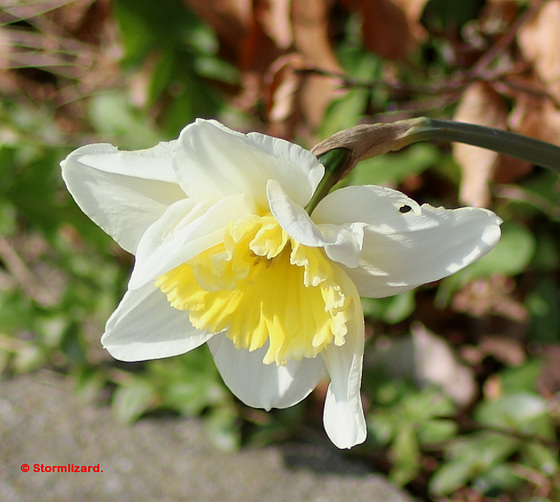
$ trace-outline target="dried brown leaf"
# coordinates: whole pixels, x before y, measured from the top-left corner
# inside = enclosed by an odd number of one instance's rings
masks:
[[[391,377],[412,379],[420,386],[431,384],[439,387],[460,406],[468,405],[474,398],[476,394],[476,384],[473,371],[459,360],[455,349],[443,338],[429,330],[421,323],[415,322],[411,327],[411,334],[403,337],[386,336],[378,337],[366,356],[366,366],[384,369]]]
[[[560,109],[553,104],[551,100],[520,93],[517,97],[515,105],[508,119],[508,124],[511,129],[522,134],[555,144],[560,145]]]
[[[528,315],[527,310],[524,305],[514,297],[515,288],[515,284],[512,279],[501,275],[495,275],[490,278],[483,278],[472,281],[453,296],[453,306],[457,311],[468,313],[476,317],[480,317],[490,315],[497,315],[516,322],[523,322],[527,321]]]
[[[202,19],[214,28],[218,36],[222,39],[232,48],[234,52],[239,52],[244,41],[250,29],[250,25],[252,21],[252,0],[183,0],[185,4],[189,7]]]
[[[419,21],[421,15],[427,0],[355,0],[345,2],[354,10],[360,12],[363,24],[363,38],[365,46],[370,50],[387,59],[400,60],[406,59],[417,47],[420,40],[425,37],[425,32]]]
[[[330,42],[328,31],[329,2],[322,0],[310,0],[306,2],[292,2],[292,18],[295,49],[314,66],[331,71],[339,72],[340,68]],[[302,82],[301,95],[301,101],[302,111],[307,123],[315,130],[321,123],[327,108],[334,98],[339,95],[337,79],[314,76],[310,76]]]
[[[339,84],[336,79],[307,75],[303,79],[293,73],[293,63],[296,57],[298,67],[305,66],[317,67],[335,72],[341,71],[331,45],[328,28],[330,9],[333,3],[329,0],[308,0],[301,2],[286,0],[243,0],[239,2],[232,0],[219,0],[215,3],[204,0],[184,0],[196,13],[213,26],[222,42],[222,48],[242,72],[242,86],[240,97],[245,103],[250,98],[264,97],[276,133],[285,137],[292,128],[295,111],[295,100],[297,96],[298,115],[305,124],[315,130],[321,123],[326,109],[339,92]]]
[[[301,108],[298,104],[303,75],[296,70],[307,67],[303,57],[297,53],[291,53],[277,59],[271,66],[266,76],[266,105],[269,124],[269,132],[275,136],[286,137],[292,137],[294,124],[301,116]]]
[[[263,27],[263,30],[270,39],[273,40],[278,48],[285,50],[289,49],[293,42],[292,22],[290,18],[291,8],[291,0],[274,0],[266,2],[256,2],[255,13],[255,17]]]
[[[425,30],[420,21],[425,7],[429,0],[392,0],[405,14],[408,24],[409,29],[411,33],[417,41],[423,40],[427,35]]]
[[[416,378],[423,383],[429,382],[440,386],[459,406],[464,406],[472,402],[476,394],[476,384],[473,370],[458,361],[457,355],[449,344],[442,338],[433,333],[420,323],[415,323],[412,327],[412,337],[414,346],[416,369]]]
[[[551,398],[560,392],[560,345],[552,345],[547,347],[543,348],[544,361],[545,363],[537,382],[537,387],[540,393],[547,398]]]
[[[491,356],[505,364],[511,366],[516,366],[521,364],[525,361],[526,357],[525,351],[523,345],[520,341],[508,336],[500,335],[489,335],[483,337],[480,342],[479,348],[484,357]]]
[[[507,126],[511,130],[524,135],[555,144],[560,145],[560,109],[549,99],[518,91],[514,96],[514,107],[508,117]],[[501,156],[496,168],[495,179],[496,183],[511,183],[529,172],[532,168],[531,164],[520,160]]]
[[[454,158],[461,168],[463,176],[460,193],[460,198],[463,203],[478,207],[488,206],[490,197],[488,184],[494,176],[495,163],[498,157],[497,152],[463,144],[457,143],[453,145]],[[488,85],[481,83],[474,83],[469,86],[463,96],[454,117],[454,120],[502,129],[506,126],[507,112],[502,98]]]
[[[555,98],[556,102],[560,103],[560,0],[552,0],[544,3],[535,16],[522,26],[517,37],[518,43],[525,59],[533,64],[537,73],[549,94]]]

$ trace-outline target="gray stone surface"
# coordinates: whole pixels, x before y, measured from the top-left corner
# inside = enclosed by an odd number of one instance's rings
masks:
[[[109,408],[83,403],[76,396],[69,381],[47,371],[0,381],[0,502],[54,501],[81,501],[234,502],[238,501],[295,502],[363,501],[374,502],[411,502],[407,495],[387,482],[382,476],[369,473],[362,466],[351,463],[334,449],[297,445],[287,448],[273,447],[246,449],[236,453],[225,453],[213,447],[206,438],[203,427],[197,420],[172,418],[147,418],[130,427],[116,422]],[[100,473],[34,472],[34,464],[53,465],[99,465]],[[289,467],[288,457],[297,459],[298,468]],[[21,466],[29,463],[30,472],[22,472]]]

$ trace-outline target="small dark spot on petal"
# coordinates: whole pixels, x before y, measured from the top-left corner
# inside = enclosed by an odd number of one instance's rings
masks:
[[[399,208],[399,212],[404,214],[412,210],[412,208],[408,205],[403,205],[403,206]]]

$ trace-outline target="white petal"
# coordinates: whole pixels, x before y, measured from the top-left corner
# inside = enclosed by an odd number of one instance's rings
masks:
[[[216,199],[233,194],[246,193],[257,203],[266,207],[265,187],[268,179],[277,179],[294,200],[301,204],[307,204],[325,169],[313,154],[299,146],[283,140],[256,133],[246,135],[231,130],[216,121],[198,120],[182,131],[179,140],[181,146],[174,158],[173,165],[182,186],[191,197]]]
[[[102,344],[114,358],[125,361],[137,361],[155,359],[173,356],[187,352],[199,346],[208,340],[212,335],[198,331],[191,325],[187,313],[171,307],[165,295],[158,288],[149,284],[137,290],[127,292],[118,307],[109,319],[106,326],[106,330],[101,339]]]
[[[247,203],[247,197],[243,194],[239,194],[228,197],[209,207],[206,201],[197,202],[191,198],[178,202],[169,208],[156,223],[150,226],[143,236],[138,246],[135,266],[129,284],[129,289],[135,289],[142,286],[190,259],[205,250],[223,241],[225,227],[229,222],[254,213],[254,207]]]
[[[171,165],[171,159],[175,143],[162,143],[151,149],[131,152],[121,151],[109,144],[99,144],[84,146],[70,154],[61,164],[63,178],[70,192],[81,209],[98,225],[118,242],[120,246],[131,253],[135,252],[139,239],[147,227],[157,220],[169,205],[186,196],[177,183]]]
[[[342,346],[329,345],[326,349],[324,357],[331,380],[327,393],[324,410],[324,427],[331,441],[339,448],[350,448],[365,441],[367,432],[360,391],[362,375],[362,365],[364,349],[364,321],[360,298],[357,291],[348,277],[341,273],[341,280],[344,284],[344,290],[352,294],[354,311],[348,327],[349,331]]]
[[[289,197],[276,180],[269,180],[267,187],[267,195],[271,212],[281,226],[288,234],[292,238],[303,245],[313,247],[323,247],[330,258],[349,267],[357,267],[362,245],[364,223],[351,223],[343,225],[336,225],[328,224],[316,225],[307,213],[304,208],[294,202]]]
[[[209,340],[208,344],[224,382],[237,397],[248,406],[269,410],[273,408],[287,408],[300,402],[312,391],[320,380],[327,375],[322,358],[304,359],[299,361],[291,360],[284,366],[278,366],[274,364],[267,365],[263,364],[263,359],[267,349],[267,345],[252,352],[245,349],[236,349],[232,341],[223,332]]]
[[[452,210],[436,208],[426,204],[419,206],[416,202],[397,191],[375,186],[345,187],[332,193],[320,203],[312,215],[315,221],[327,221],[338,224],[356,221],[365,223],[363,247],[359,267],[345,270],[357,286],[361,296],[374,297],[389,296],[450,275],[470,264],[489,252],[499,240],[501,219],[489,210],[474,208],[463,208]]]

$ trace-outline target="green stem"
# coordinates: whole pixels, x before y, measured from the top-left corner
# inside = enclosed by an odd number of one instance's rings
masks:
[[[413,134],[415,141],[427,141],[442,140],[463,143],[488,149],[527,161],[533,164],[549,169],[560,174],[560,147],[555,145],[518,134],[489,127],[466,123],[451,121],[422,118],[423,123]]]
[[[336,148],[318,156],[320,161],[325,167],[325,173],[313,195],[310,201],[305,208],[310,215],[319,202],[328,194],[331,189],[340,179],[340,171],[345,169],[352,155],[352,150],[345,148]]]
[[[446,141],[459,142],[496,151],[560,173],[560,147],[555,145],[518,134],[489,127],[466,123],[421,117],[390,123],[366,124],[353,127],[337,133],[314,147],[312,151],[325,166],[325,175],[306,209],[310,215],[321,199],[325,197],[336,183],[345,177],[359,161],[378,156],[388,152],[398,150],[413,143],[425,141]]]

